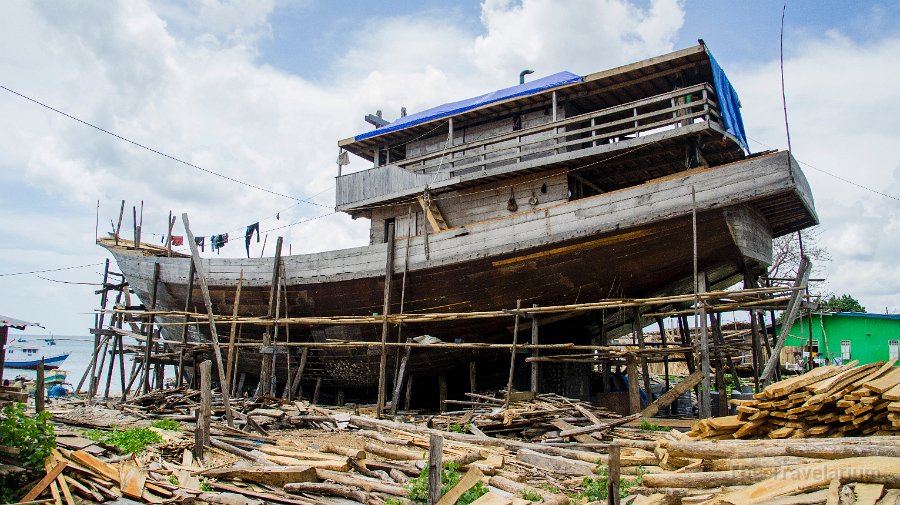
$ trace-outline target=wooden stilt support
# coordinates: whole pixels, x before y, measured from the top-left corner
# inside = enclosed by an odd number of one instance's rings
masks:
[[[412,347],[404,347],[403,352],[393,390],[391,402],[391,410],[390,412],[392,416],[396,415],[400,401],[400,396],[402,391],[402,387],[405,380],[407,365]],[[411,343],[413,339],[407,338],[405,342]]]
[[[415,375],[411,373],[406,384],[404,403],[404,407],[406,410],[410,410],[412,393],[413,387],[413,383]]]
[[[376,417],[380,418],[382,416],[385,404],[386,386],[386,377],[387,349],[386,345],[389,328],[389,323],[387,317],[390,313],[390,307],[391,289],[394,266],[394,249],[395,227],[393,223],[388,225],[386,247],[386,262],[384,288],[384,296],[383,311],[384,321],[382,326],[379,371],[378,390],[376,408]]]
[[[602,366],[602,376],[601,374],[603,390],[606,394],[611,391],[611,373],[609,361],[605,361]],[[603,311],[601,316],[600,329],[600,346],[608,346],[608,340],[605,322],[605,311]]]
[[[210,445],[211,406],[212,396],[211,361],[207,360],[200,364],[200,407],[197,412],[197,418],[195,434],[195,440],[194,457],[199,460],[203,459],[205,446]]]
[[[230,405],[228,380],[225,373],[214,316],[212,304],[206,279],[205,271],[199,255],[198,249],[189,225],[189,220],[187,214],[183,213],[182,215],[185,231],[192,254],[192,261],[195,266],[196,271],[208,313],[211,339],[214,350],[214,355],[223,401],[227,424],[233,427],[233,416]]]
[[[715,373],[716,386],[718,394],[718,412],[715,414],[720,417],[728,415],[728,405],[727,390],[725,380],[724,365],[723,361],[719,358]]]
[[[100,330],[103,328],[108,295],[107,286],[109,278],[109,270],[110,260],[106,258],[101,291],[101,310],[99,314],[95,314],[95,330]],[[99,333],[95,333],[94,338],[92,356],[90,364],[76,387],[76,394],[80,393],[85,381],[89,375],[93,383],[93,377],[96,372],[96,367],[100,342],[100,337]],[[93,391],[89,383],[88,390],[89,388],[88,402],[92,401]],[[122,209],[124,209],[124,200],[122,203]],[[121,221],[121,211],[120,213],[120,223]]]
[[[760,386],[765,387],[770,384],[779,361],[781,351],[785,345],[786,339],[799,311],[803,294],[803,288],[807,285],[811,269],[811,262],[805,255],[801,260],[797,276],[794,283],[794,290],[792,294],[783,318],[781,329],[778,339],[760,378]]]
[[[638,359],[633,355],[628,355],[626,359],[626,364],[628,384],[629,400],[629,414],[635,414],[641,410],[640,392],[640,388],[638,376]]]
[[[669,373],[669,358],[668,354],[663,354],[664,391],[669,391],[671,387]],[[661,346],[664,351],[667,347],[667,336],[665,326],[662,317],[656,317],[657,325],[659,329],[661,340]],[[670,413],[670,409],[667,405],[667,413]]]
[[[650,385],[649,367],[646,356],[645,354],[641,353],[640,361],[641,365],[641,373],[643,381],[643,385],[648,402],[653,402],[653,397]],[[637,337],[639,350],[643,350],[646,348],[639,307],[635,308],[633,312],[633,329]]]
[[[539,393],[539,362],[533,361],[531,364],[531,387],[530,389],[532,393],[537,394]],[[537,315],[532,315],[531,319],[532,325],[531,330],[531,342],[534,346],[539,344],[539,333]],[[532,349],[531,354],[532,357],[538,357],[539,353],[538,349]],[[533,304],[533,308],[537,308],[537,304]]]
[[[703,375],[703,379],[700,387],[699,406],[699,418],[704,419],[711,417],[710,376],[711,372],[709,339],[707,311],[705,302],[698,300],[699,308],[700,344],[700,351],[701,371]],[[707,291],[707,278],[705,272],[699,272],[696,281],[698,295]]]
[[[229,342],[226,369],[226,375],[229,379],[233,376],[233,372],[236,350],[235,345],[237,329],[237,323],[236,319],[238,315],[239,311],[242,284],[243,280],[243,268],[240,271],[236,289],[234,305],[232,314],[235,319],[232,322],[229,335]]]
[[[266,396],[271,394],[271,383],[273,372],[273,364],[274,348],[272,348],[272,337],[268,327],[267,327],[262,336],[262,356],[259,383],[257,387],[257,396]],[[275,316],[275,312],[278,294],[280,270],[283,237],[278,237],[276,243],[275,259],[273,266],[273,272],[267,317],[270,319]]]
[[[188,325],[186,323],[181,330],[181,339],[183,346],[179,351],[179,365],[178,363],[179,372],[176,379],[176,387],[181,387],[183,383],[183,378],[185,375],[184,351],[187,344]],[[192,302],[194,285],[194,281],[196,274],[196,269],[192,260],[189,265],[189,271],[187,281],[187,289],[185,305],[185,312],[192,312]],[[187,323],[190,321],[190,316],[185,315],[184,322]],[[196,366],[196,360],[193,359],[194,366]]]
[[[150,392],[150,379],[149,381],[151,355],[153,348],[154,326],[154,317],[150,316],[147,327],[144,357],[145,364],[142,382],[142,390],[144,394]],[[152,278],[150,303],[149,310],[155,310],[158,293],[158,287],[160,272],[160,263],[153,263],[153,274]]]
[[[521,304],[521,300],[517,300],[512,343],[509,373],[504,406],[508,408],[510,402],[514,379],[515,364],[516,356],[519,325]]]
[[[309,347],[304,347],[301,353],[300,361],[298,365],[297,370],[292,383],[292,397],[299,399],[301,398],[301,381],[306,365],[308,359]]]
[[[336,396],[335,405],[341,407],[345,405],[345,390],[343,389],[338,389]]]
[[[311,404],[318,404],[319,400],[319,397],[321,389],[322,382],[322,378],[321,376],[317,378],[315,388],[311,400]]]
[[[476,377],[477,369],[477,362],[473,361],[469,361],[469,375],[470,393],[477,393],[477,375]]]
[[[446,412],[447,388],[447,380],[445,374],[440,374],[438,377],[438,388],[439,408],[441,413]]]
[[[620,446],[616,443],[611,443],[608,448],[608,464],[607,483],[608,505],[619,505],[620,501],[619,493],[620,467]]]

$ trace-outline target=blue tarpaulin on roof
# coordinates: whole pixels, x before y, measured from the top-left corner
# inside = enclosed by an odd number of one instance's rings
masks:
[[[402,129],[431,120],[456,114],[488,104],[509,98],[534,94],[544,90],[584,80],[581,76],[568,72],[560,72],[526,83],[506,88],[468,99],[445,104],[403,117],[386,126],[355,136],[357,141],[385,133]]]
[[[722,118],[727,133],[736,137],[745,151],[745,152],[750,153],[740,110],[740,100],[723,69],[719,65],[709,50],[706,50],[710,60],[715,90],[718,100]]]

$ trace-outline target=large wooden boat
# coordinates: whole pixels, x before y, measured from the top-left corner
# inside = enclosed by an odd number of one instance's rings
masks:
[[[336,209],[372,221],[369,246],[281,257],[287,317],[382,314],[388,250],[395,255],[390,299],[391,313],[403,312],[458,312],[509,309],[517,306],[572,304],[609,298],[686,293],[692,291],[694,234],[691,214],[697,210],[697,260],[713,288],[730,286],[747,275],[759,275],[771,263],[771,239],[818,223],[810,189],[796,161],[785,152],[748,155],[736,96],[723,72],[703,45],[583,77],[565,73],[404,117],[372,131],[338,142],[341,150],[372,161],[371,169],[344,174],[338,166]],[[111,251],[132,288],[145,301],[150,299],[151,281],[158,264],[157,308],[183,311],[186,301],[190,258],[155,247],[105,239],[100,244]],[[216,314],[231,314],[239,272],[244,272],[239,314],[260,317],[268,313],[274,258],[203,258]],[[325,382],[343,387],[372,386],[377,379],[378,352],[319,350],[310,354]],[[404,336],[432,335],[446,342],[510,340],[510,320],[495,319],[404,326]],[[615,320],[583,314],[569,318],[556,318],[540,331],[544,342],[586,342],[618,325]],[[380,340],[380,325],[291,326],[289,340]],[[450,371],[476,358],[469,351],[420,353],[411,360],[413,371]],[[259,371],[260,353],[244,352],[240,359],[240,369],[251,377]],[[242,340],[259,339],[263,329],[245,325]],[[275,360],[283,384],[285,358],[280,353]],[[203,330],[191,328],[191,339],[206,339]],[[199,288],[192,300],[202,309]],[[177,341],[178,335],[164,327],[163,332]]]

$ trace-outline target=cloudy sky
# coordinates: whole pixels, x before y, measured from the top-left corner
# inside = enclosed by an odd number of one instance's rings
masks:
[[[43,322],[54,334],[85,334],[97,302],[93,292],[107,254],[94,243],[99,200],[99,233],[107,233],[126,199],[125,236],[130,236],[132,206],[144,204],[144,240],[160,242],[168,212],[187,212],[198,235],[227,232],[241,237],[247,224],[259,221],[270,245],[282,233],[294,254],[364,244],[368,223],[333,214],[336,141],[369,129],[362,116],[382,108],[387,119],[397,118],[401,106],[414,111],[514,84],[521,68],[534,68],[539,76],[563,70],[584,74],[690,46],[702,37],[729,74],[741,97],[752,150],[786,147],[778,63],[782,1],[572,0],[399,1],[395,2],[298,0],[29,2],[12,0],[0,3],[0,297],[0,314]],[[896,2],[808,1],[789,1],[786,18],[785,75],[793,148],[811,183],[822,223],[820,239],[833,258],[823,271],[831,292],[853,294],[872,312],[900,311],[900,172],[896,147],[900,145],[900,8]],[[204,169],[315,204],[303,202],[231,182],[120,140],[39,105],[36,101]],[[242,255],[243,242],[231,243],[221,254]],[[79,267],[24,276],[12,273]]]

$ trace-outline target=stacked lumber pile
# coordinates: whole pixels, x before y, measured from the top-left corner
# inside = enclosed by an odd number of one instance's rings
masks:
[[[594,431],[599,435],[631,420],[616,413],[589,403],[553,394],[514,393],[508,407],[504,407],[506,401],[501,391],[498,397],[471,393],[467,394],[474,400],[454,402],[468,406],[467,410],[447,413],[431,418],[431,426],[448,431],[464,429],[474,434],[511,436],[528,440],[561,442],[560,432],[601,424],[603,428]]]
[[[645,475],[640,487],[633,488],[633,492],[643,495],[635,504],[671,504],[686,503],[721,504],[835,504],[842,503],[893,504],[900,503],[900,436],[872,436],[834,439],[746,440],[666,440],[659,442],[655,452],[676,470]]]
[[[858,366],[856,361],[843,366],[826,366],[817,368],[805,374],[789,378],[768,386],[751,400],[731,400],[737,407],[738,414],[734,416],[708,419],[698,422],[688,436],[705,439],[786,438],[825,437],[900,434],[900,367],[894,366],[896,360]]]

